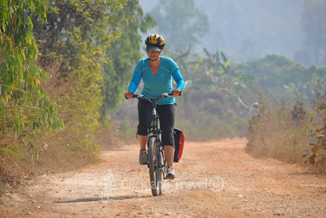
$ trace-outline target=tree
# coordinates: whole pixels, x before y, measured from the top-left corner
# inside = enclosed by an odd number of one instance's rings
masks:
[[[294,60],[303,64],[307,67],[313,63],[312,58],[313,57],[312,54],[311,50],[306,48],[302,48],[304,49],[297,50],[294,55]]]
[[[301,64],[288,59],[283,56],[273,55],[267,55],[265,58],[240,64],[234,64],[233,67],[239,73],[250,76],[256,77],[256,81],[252,85],[258,93],[260,88],[263,84],[265,90],[275,96],[282,94],[287,94],[287,97],[300,96],[301,99],[307,99],[311,98],[311,94],[318,91],[316,86],[319,82],[323,84],[322,88],[325,88],[326,74],[326,67],[316,67],[313,65],[308,68],[305,67]]]
[[[144,31],[156,22],[149,16],[144,16],[137,0],[35,0],[33,1],[1,1],[0,6],[1,18],[0,43],[1,52],[0,103],[0,126],[1,130],[0,141],[5,138],[11,142],[8,138],[10,132],[13,139],[20,135],[26,136],[30,145],[37,151],[37,147],[44,143],[44,139],[48,139],[53,136],[49,130],[56,130],[63,126],[63,119],[65,123],[64,137],[56,137],[56,143],[65,144],[73,151],[98,151],[98,146],[94,145],[93,137],[101,126],[100,120],[102,108],[113,108],[122,96],[123,88],[129,80],[124,79],[130,73],[130,69],[136,58],[140,58],[139,46],[141,41],[138,31]],[[45,80],[46,72],[51,75]]]
[[[195,7],[194,0],[160,0],[158,5],[155,7],[151,13],[157,22],[158,32],[159,34],[163,35],[164,38],[168,46],[170,46],[171,50],[174,51],[179,48],[185,51],[192,45],[199,43],[204,35],[209,32],[209,27],[208,18],[206,14],[202,11]]]
[[[138,0],[134,0],[128,2],[121,11],[112,11],[112,15],[116,16],[123,22],[117,23],[112,23],[112,28],[119,28],[121,32],[120,38],[111,42],[110,47],[107,52],[107,54],[110,60],[103,65],[104,78],[103,93],[105,96],[101,110],[103,121],[107,121],[107,117],[112,110],[116,108],[118,103],[123,99],[123,95],[129,82],[133,72],[133,67],[142,56],[140,48],[142,43],[144,43],[144,38],[143,40],[138,32],[146,33],[147,29],[154,27],[156,23],[152,16],[148,14],[144,15],[142,9],[139,4]]]
[[[47,74],[35,65],[37,60],[39,53],[37,44],[33,34],[33,24],[31,18],[32,15],[43,24],[47,17],[47,1],[43,0],[27,1],[20,0],[18,1],[0,1],[0,21],[1,25],[0,30],[0,63],[2,67],[0,75],[0,128],[1,132],[0,139],[1,143],[4,147],[22,137],[26,137],[22,142],[35,152],[38,158],[38,150],[34,145],[33,138],[38,130],[48,128],[55,130],[63,127],[63,122],[58,120],[56,104],[50,102],[46,92],[44,91],[43,86]]]
[[[120,93],[113,92],[109,93],[105,93],[106,87],[110,87],[111,84],[117,84],[122,87],[126,82],[118,77],[112,79],[111,83],[106,81],[107,77],[106,67],[114,62],[113,58],[119,57],[111,52],[110,46],[114,45],[121,36],[126,24],[133,24],[134,8],[128,5],[137,1],[129,0],[100,0],[96,1],[82,0],[51,0],[48,16],[48,22],[41,24],[37,18],[33,19],[35,26],[35,34],[38,40],[42,44],[41,49],[42,56],[39,59],[39,64],[50,72],[52,77],[48,84],[47,89],[53,100],[60,106],[59,110],[60,114],[67,124],[65,131],[67,137],[63,139],[65,144],[69,144],[72,149],[86,151],[84,150],[97,151],[97,147],[93,142],[93,137],[102,126],[99,121],[101,117],[101,110],[106,103],[104,94],[108,94],[107,98],[116,99]],[[119,47],[116,52],[124,51],[122,47]],[[124,41],[126,45],[130,43],[129,39]],[[138,28],[139,22],[135,22]]]
[[[304,11],[302,17],[301,24],[302,30],[306,35],[304,45],[308,48],[312,50],[314,59],[314,63],[318,65],[326,65],[326,6],[326,0],[319,1],[321,0],[304,0]]]
[[[257,41],[250,38],[249,38],[242,42],[242,46],[238,53],[237,53],[234,58],[235,60],[233,61],[242,62],[249,62],[247,61],[258,59],[259,55],[259,51],[257,47]]]

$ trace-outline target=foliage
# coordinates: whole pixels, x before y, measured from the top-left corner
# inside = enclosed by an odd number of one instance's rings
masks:
[[[246,101],[241,99],[244,97],[243,93],[249,94],[252,91],[245,85],[251,82],[254,78],[237,73],[230,65],[231,60],[226,57],[223,52],[218,51],[214,54],[210,54],[205,48],[206,57],[196,56],[192,59],[188,59],[188,55],[182,54],[174,58],[178,64],[186,82],[183,96],[180,98],[179,109],[184,113],[176,119],[178,124],[184,127],[185,132],[189,131],[192,136],[198,140],[228,137],[243,136],[244,129],[246,128],[246,121],[244,118],[248,108]],[[191,123],[196,125],[188,125]]]
[[[137,1],[128,1],[122,10],[118,11],[114,11],[110,14],[117,17],[118,23],[112,24],[112,28],[119,28],[121,35],[118,39],[111,42],[110,47],[107,51],[107,56],[109,57],[110,61],[103,63],[104,80],[103,93],[105,97],[103,100],[103,105],[101,109],[103,121],[108,121],[108,116],[113,109],[116,109],[117,105],[123,98],[123,93],[125,92],[125,88],[133,71],[133,67],[141,57],[140,45],[144,41],[139,34],[139,32],[146,33],[147,29],[153,27],[157,24],[154,19],[149,15],[144,15],[143,12],[137,0]]]
[[[321,89],[319,84],[320,89],[313,100],[312,103],[313,112],[311,114],[311,130],[313,137],[310,142],[311,148],[307,149],[303,157],[305,157],[305,163],[309,162],[309,163],[318,167],[321,167],[324,172],[326,171],[325,167],[326,167],[326,124],[326,96],[325,92]]]
[[[82,0],[51,0],[49,1],[9,1],[8,5],[2,1],[1,16],[1,39],[2,75],[0,83],[1,91],[1,120],[2,140],[6,139],[16,153],[22,152],[15,141],[10,140],[18,133],[22,133],[27,138],[22,140],[25,144],[29,143],[35,150],[42,149],[45,142],[51,146],[63,146],[76,154],[80,151],[91,153],[96,152],[100,149],[93,143],[94,137],[101,125],[99,118],[104,120],[109,110],[115,108],[127,82],[124,77],[130,74],[131,66],[140,56],[140,38],[138,33],[156,24],[150,15],[144,15],[137,1],[125,0],[102,0],[96,1]],[[65,128],[60,132],[50,132],[49,128],[54,130],[63,127],[63,123],[59,118],[65,122]],[[8,132],[10,128],[14,128],[13,135]],[[43,71],[33,65],[34,61],[40,67]],[[47,74],[51,75],[45,80]],[[12,5],[13,11],[9,9]]]
[[[305,41],[304,43],[307,48],[312,51],[313,55],[313,62],[317,65],[326,65],[326,28],[325,24],[326,16],[326,1],[314,0],[305,0],[303,6],[304,4],[304,11],[302,16],[301,23],[302,30],[305,34]]]
[[[0,140],[3,148],[9,143],[18,137],[27,136],[27,141],[21,140],[31,149],[35,151],[36,157],[38,157],[38,150],[33,142],[35,134],[41,129],[48,128],[55,130],[63,127],[63,122],[57,119],[57,106],[49,101],[47,94],[44,90],[42,84],[44,84],[47,74],[34,64],[38,56],[38,47],[35,39],[33,35],[33,24],[31,19],[31,15],[37,18],[43,24],[47,16],[47,1],[31,1],[1,1],[0,6],[1,19],[0,38],[0,63],[2,67],[0,79],[0,120],[1,136]],[[10,137],[12,131],[15,135],[15,138]]]
[[[183,75],[186,83],[187,88],[201,91],[202,93],[209,92],[213,92],[220,96],[228,99],[228,101],[238,104],[234,109],[237,114],[241,114],[241,110],[248,108],[246,104],[241,100],[241,93],[246,92],[250,92],[250,89],[247,88],[246,83],[252,82],[255,78],[248,76],[244,75],[237,72],[232,68],[230,64],[231,60],[226,57],[224,53],[218,51],[214,54],[210,54],[205,48],[204,50],[207,58],[196,55],[191,59],[188,58],[190,52],[190,48],[187,53],[181,54],[173,58],[178,64]]]
[[[118,1],[76,1],[57,0],[51,2],[51,9],[48,15],[48,21],[44,26],[35,19],[37,36],[42,45],[42,56],[38,62],[50,71],[54,78],[49,82],[53,85],[46,87],[60,107],[60,114],[67,124],[65,132],[69,135],[61,140],[68,144],[72,150],[97,151],[99,147],[93,144],[93,137],[101,126],[99,120],[102,114],[102,120],[108,122],[105,117],[110,109],[114,108],[117,103],[126,82],[123,78],[131,72],[128,72],[131,62],[127,62],[134,59],[128,55],[139,56],[139,43],[137,39],[139,29],[146,29],[147,22],[151,17],[144,17],[137,1],[122,0]],[[124,56],[129,58],[123,60]]]
[[[240,64],[234,64],[233,66],[236,71],[242,74],[255,77],[256,80],[253,86],[256,90],[257,94],[262,91],[259,91],[260,87],[264,86],[268,92],[274,95],[285,94],[290,97],[293,96],[298,97],[302,97],[306,99],[310,99],[310,92],[317,92],[317,86],[318,81],[325,85],[326,75],[326,67],[320,67],[318,68],[312,65],[311,67],[307,68],[302,65],[298,63],[285,58],[286,57],[275,55],[267,55],[266,57],[258,60],[246,63]]]
[[[209,27],[208,18],[206,14],[202,11],[195,7],[194,0],[159,0],[159,2],[156,6],[151,13],[157,22],[158,33],[162,35],[166,41],[166,43],[174,53],[176,49],[180,48],[185,51],[189,45],[193,45],[201,42],[204,35],[209,32]]]

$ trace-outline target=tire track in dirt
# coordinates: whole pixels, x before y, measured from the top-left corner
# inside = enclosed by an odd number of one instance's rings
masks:
[[[271,159],[256,159],[244,152],[246,141],[242,139],[214,142],[186,142],[183,156],[180,163],[174,164],[177,177],[175,181],[164,181],[163,196],[153,197],[149,188],[149,182],[148,167],[138,165],[138,145],[125,146],[118,150],[106,151],[102,152],[100,156],[101,160],[98,164],[92,165],[77,171],[51,175],[44,175],[34,179],[28,187],[23,187],[12,194],[7,193],[2,198],[0,209],[1,217],[155,217],[280,217],[325,217],[326,211],[326,177],[311,173],[301,167]],[[219,180],[223,179],[223,187]]]

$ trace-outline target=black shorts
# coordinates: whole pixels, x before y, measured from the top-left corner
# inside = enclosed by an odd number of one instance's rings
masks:
[[[168,105],[157,105],[157,112],[159,116],[160,129],[162,130],[162,144],[165,145],[169,145],[175,147],[174,142],[174,125],[175,121],[176,105],[174,104],[170,104]],[[140,135],[148,135],[148,131],[146,130],[150,129],[152,117],[152,107],[151,103],[145,100],[141,99],[138,103],[138,113],[139,123],[137,129],[137,134]]]

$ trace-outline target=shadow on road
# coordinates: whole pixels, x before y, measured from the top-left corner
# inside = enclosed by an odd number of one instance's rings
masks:
[[[100,201],[117,200],[122,200],[133,199],[137,199],[142,198],[140,199],[150,198],[154,196],[116,196],[118,197],[101,198],[88,198],[78,199],[66,201],[54,201],[54,203],[76,203],[85,202]]]

